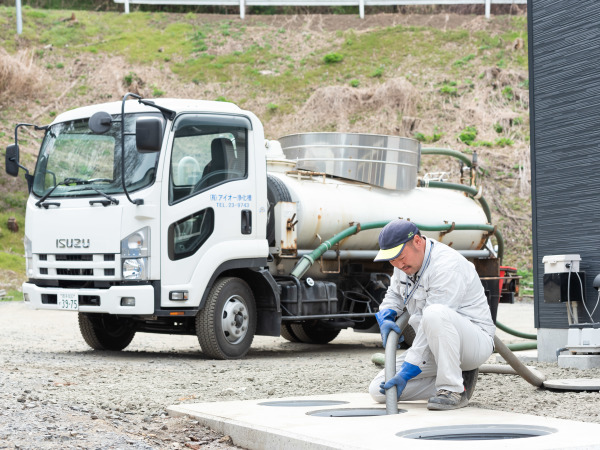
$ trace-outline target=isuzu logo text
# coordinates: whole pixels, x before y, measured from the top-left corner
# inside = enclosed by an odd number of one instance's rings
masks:
[[[90,244],[90,239],[56,239],[56,248],[89,248]]]

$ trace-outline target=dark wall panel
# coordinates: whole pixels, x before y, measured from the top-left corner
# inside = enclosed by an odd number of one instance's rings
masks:
[[[567,328],[566,306],[562,304],[546,303],[543,296],[543,255],[580,254],[582,259],[580,270],[586,272],[586,293],[588,309],[591,313],[599,294],[592,286],[593,279],[600,271],[600,0],[529,0],[528,7],[531,135],[533,248],[535,283],[535,327],[540,328]],[[588,315],[582,306],[579,312],[579,322],[590,322]],[[600,306],[594,315],[596,321],[600,320]]]

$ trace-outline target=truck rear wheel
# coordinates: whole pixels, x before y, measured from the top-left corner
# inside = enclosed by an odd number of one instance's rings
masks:
[[[300,340],[291,329],[291,324],[287,323],[282,323],[281,325],[280,332],[281,336],[287,340],[294,343],[298,343],[302,342]]]
[[[300,341],[300,342],[314,344],[326,344],[330,342],[338,336],[341,330],[324,325],[322,321],[309,321],[311,322],[295,323],[290,325],[293,333]]]
[[[252,343],[256,329],[256,308],[253,294],[247,283],[241,279],[233,277],[226,277],[217,280],[211,289],[205,306],[196,317],[196,333],[203,353],[209,357],[216,359],[238,359],[246,355]]]
[[[96,350],[107,350],[120,351],[127,347],[131,342],[135,335],[136,331],[133,324],[130,320],[116,317],[106,314],[88,314],[79,312],[78,319],[80,331],[86,343],[92,348]]]

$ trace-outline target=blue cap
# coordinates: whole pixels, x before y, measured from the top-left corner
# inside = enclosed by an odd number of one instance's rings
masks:
[[[379,242],[380,250],[373,261],[389,261],[398,257],[404,248],[405,244],[411,240],[419,233],[419,229],[414,223],[401,219],[397,219],[387,224],[382,230],[379,236]]]

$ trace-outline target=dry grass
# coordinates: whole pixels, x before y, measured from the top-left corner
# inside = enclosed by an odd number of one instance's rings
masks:
[[[398,117],[414,116],[420,95],[417,89],[404,78],[393,78],[382,83],[366,88],[354,88],[342,85],[327,86],[316,89],[298,112],[269,124],[269,131],[276,136],[300,132],[316,131],[361,132],[399,134],[410,134],[411,129],[405,129],[401,120],[399,124]],[[414,124],[410,120],[404,124]]]
[[[18,99],[33,97],[40,86],[46,78],[45,72],[37,67],[34,63],[34,55],[33,50],[21,50],[15,55],[11,55],[2,48],[0,48],[0,105]]]

